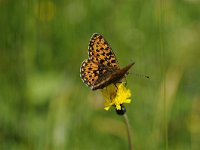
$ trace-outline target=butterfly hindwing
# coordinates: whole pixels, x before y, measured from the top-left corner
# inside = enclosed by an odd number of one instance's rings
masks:
[[[80,75],[83,81],[83,82],[89,86],[95,85],[94,84],[97,80],[99,76],[98,77],[99,72],[98,70],[98,66],[97,64],[92,62],[91,60],[87,59],[83,61],[80,69]]]
[[[109,77],[109,75],[113,72],[115,72],[109,68],[104,66],[105,65],[94,63],[91,59],[87,59],[85,60],[84,60],[81,66],[80,71],[80,75],[82,79],[85,84],[92,88],[96,86],[96,85],[100,83],[108,77]]]

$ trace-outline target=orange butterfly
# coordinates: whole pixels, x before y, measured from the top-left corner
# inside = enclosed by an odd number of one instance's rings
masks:
[[[108,43],[104,38],[103,36],[97,33],[94,33],[91,38],[88,48],[89,52],[89,58],[83,61],[80,68],[80,76],[84,83],[89,86],[92,90],[101,89],[113,83],[114,84],[118,82],[127,74],[129,69],[135,64],[133,63],[132,63],[121,69],[119,67],[116,57]]]

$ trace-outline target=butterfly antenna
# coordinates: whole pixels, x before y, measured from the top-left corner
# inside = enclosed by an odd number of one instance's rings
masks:
[[[136,73],[130,73],[128,74],[132,74],[136,76],[141,78],[145,78],[150,79],[150,76],[142,74]]]

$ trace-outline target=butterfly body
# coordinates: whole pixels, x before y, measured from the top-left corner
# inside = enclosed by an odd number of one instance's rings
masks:
[[[101,89],[102,89],[107,86],[111,84],[112,83],[114,84],[118,82],[127,74],[129,69],[135,64],[133,63],[131,63],[131,64],[127,66],[120,70],[117,70],[113,72],[112,73],[107,75],[105,73],[105,76],[101,79],[98,81],[97,79],[97,83],[92,86],[91,87],[92,90]]]
[[[118,82],[127,74],[129,69],[135,64],[133,63],[132,63],[121,69],[120,68],[117,62],[115,55],[107,42],[103,37],[102,35],[96,33],[94,34],[93,34],[89,44],[88,51],[89,49],[89,58],[83,61],[83,62],[80,69],[80,76],[84,83],[89,86],[92,90],[101,89],[113,83],[115,83],[114,84]]]

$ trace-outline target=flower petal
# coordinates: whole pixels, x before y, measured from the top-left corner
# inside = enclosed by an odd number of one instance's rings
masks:
[[[126,103],[130,103],[131,101],[130,96],[131,98],[131,93],[130,89],[127,89],[124,84],[125,83],[117,83],[116,85],[112,84],[103,89],[102,92],[103,96],[105,100],[104,106],[105,106],[104,110],[110,110],[108,109],[112,106],[115,106],[117,110],[121,110],[121,104]]]

